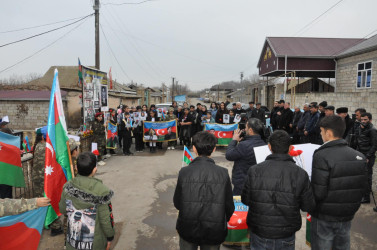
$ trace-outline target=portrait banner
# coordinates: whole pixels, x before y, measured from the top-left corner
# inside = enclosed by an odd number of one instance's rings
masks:
[[[177,140],[178,136],[177,131],[177,124],[176,120],[171,120],[173,121],[161,122],[152,122],[144,121],[143,126],[143,138],[144,142],[156,141],[160,142]]]
[[[207,124],[209,123],[205,124],[204,130],[214,134],[218,141],[217,142],[217,146],[226,146],[232,141],[234,130],[238,129],[238,124]]]

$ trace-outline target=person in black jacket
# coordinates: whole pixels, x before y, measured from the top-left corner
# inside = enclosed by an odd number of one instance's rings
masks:
[[[263,124],[259,119],[255,118],[250,118],[246,124],[245,130],[245,134],[244,138],[240,137],[242,131],[238,130],[235,130],[232,141],[228,145],[226,153],[226,159],[229,161],[234,161],[232,172],[232,183],[234,187],[233,192],[234,195],[240,195],[242,191],[247,174],[248,169],[252,166],[256,164],[256,160],[253,148],[256,147],[266,145],[264,141],[262,140],[261,135],[263,132]]]
[[[265,113],[264,109],[261,109],[261,103],[258,103],[257,102],[256,107],[253,111],[253,115],[252,117],[259,119],[265,126],[266,124]]]
[[[317,124],[320,115],[318,111],[318,107],[316,103],[311,103],[310,106],[310,113],[311,111],[310,117],[305,126],[304,133],[305,138],[304,140],[305,142],[309,142],[315,144],[317,141],[317,132],[315,128],[316,123]]]
[[[250,241],[252,250],[271,249],[295,249],[295,232],[301,229],[302,220],[300,209],[306,212],[312,212],[315,207],[315,203],[313,194],[308,175],[305,170],[296,165],[293,159],[288,153],[290,149],[290,137],[287,132],[280,130],[276,130],[269,138],[269,142],[268,146],[272,153],[268,156],[264,162],[253,166],[249,169],[241,197],[242,203],[249,206],[247,218],[247,224],[250,230]]]
[[[309,105],[307,102],[303,107],[304,112],[298,122],[296,131],[297,130],[300,137],[300,143],[306,143],[310,141],[306,141],[307,139],[307,138],[304,134],[304,132],[306,124],[310,118],[311,114],[310,110]]]
[[[372,182],[373,168],[376,158],[375,154],[377,149],[377,131],[371,122],[372,120],[372,115],[369,113],[362,113],[361,116],[361,121],[358,129],[357,146],[357,150],[365,155],[367,159],[368,181],[368,188],[362,200],[362,203],[370,203],[370,194],[372,186]]]
[[[224,123],[223,120],[223,115],[225,114],[229,114],[229,112],[226,107],[224,102],[221,102],[218,110],[216,114],[215,120],[217,124],[218,123],[222,124]]]
[[[289,125],[290,129],[291,127],[292,135],[292,144],[299,144],[300,142],[300,138],[297,126],[303,114],[300,109],[299,106],[296,106],[292,121],[291,122]]]
[[[322,119],[320,126],[321,134],[324,144],[315,151],[313,157],[311,182],[316,202],[316,208],[314,213],[312,213],[311,234],[311,246],[313,250],[350,249],[350,235],[351,221],[359,208],[362,197],[365,193],[367,180],[366,175],[366,159],[363,154],[347,146],[347,142],[341,138],[345,130],[345,122],[338,116],[333,115]]]
[[[274,131],[277,127],[276,119],[277,117],[277,112],[278,112],[280,108],[279,103],[280,102],[276,101],[274,102],[274,106],[272,110],[271,111],[271,116],[270,123]]]
[[[338,116],[342,117],[346,125],[346,128],[344,133],[342,137],[344,139],[346,139],[347,136],[352,129],[354,125],[354,121],[352,120],[348,114],[348,108],[346,107],[341,107],[336,109],[336,112]]]
[[[290,104],[291,103],[287,102],[284,104],[284,108],[281,112],[281,117],[278,124],[278,129],[284,130],[289,134],[291,131],[291,129],[289,125],[292,121],[294,114],[292,110],[290,108]]]
[[[179,212],[176,228],[180,237],[180,249],[197,249],[198,245],[202,249],[219,249],[221,244],[225,239],[227,235],[227,223],[230,219],[234,211],[234,206],[231,185],[228,170],[216,165],[214,161],[210,157],[216,148],[217,139],[213,134],[203,131],[199,131],[193,138],[193,150],[197,156],[187,167],[184,167],[180,170],[173,200],[175,206]]]

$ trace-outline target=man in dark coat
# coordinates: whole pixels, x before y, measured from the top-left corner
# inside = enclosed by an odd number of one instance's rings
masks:
[[[273,129],[275,130],[277,127],[276,121],[277,115],[277,113],[279,109],[280,108],[279,103],[280,102],[276,101],[274,102],[274,106],[272,110],[271,111],[271,118],[270,122]]]
[[[306,143],[309,142],[305,140],[308,138],[304,135],[304,132],[306,124],[310,118],[311,114],[309,106],[310,105],[306,103],[303,107],[304,112],[301,117],[297,125],[297,130],[300,137],[300,143]]]
[[[247,223],[250,230],[250,241],[252,250],[269,249],[294,249],[295,245],[295,232],[300,230],[302,222],[300,211],[301,210],[311,213],[315,207],[315,203],[308,175],[305,170],[296,165],[293,159],[288,153],[290,149],[290,137],[285,131],[277,130],[270,136],[268,146],[273,154],[268,156],[264,162],[253,166],[248,170],[247,177],[241,196],[242,202],[249,207],[247,218]]]
[[[311,103],[310,108],[311,115],[307,123],[306,123],[304,131],[305,141],[308,142],[315,144],[317,141],[317,132],[315,128],[315,126],[317,123],[320,115],[318,111],[318,107],[316,103]]]
[[[175,206],[179,211],[176,228],[180,237],[180,249],[197,249],[199,245],[201,249],[219,249],[221,244],[225,239],[227,235],[227,223],[230,219],[234,211],[234,206],[231,185],[228,170],[216,165],[213,159],[210,158],[211,154],[215,151],[217,140],[213,134],[203,131],[196,134],[193,138],[193,150],[197,156],[187,167],[184,167],[180,170],[173,200]]]
[[[373,168],[376,158],[375,153],[377,149],[377,131],[371,122],[372,120],[372,115],[369,113],[362,113],[361,116],[361,122],[359,128],[357,140],[357,150],[365,155],[367,160],[368,180],[368,187],[362,200],[362,203],[370,203],[370,193],[372,189],[372,182]]]
[[[299,106],[296,106],[295,109],[294,115],[292,121],[289,126],[291,128],[292,134],[292,144],[299,144],[300,142],[300,138],[297,127],[298,124],[300,119],[301,119],[303,113],[301,111]]]
[[[290,126],[288,125],[292,122],[293,116],[294,115],[291,109],[290,108],[290,104],[291,103],[288,102],[284,103],[284,108],[281,112],[281,113],[280,119],[278,125],[278,129],[284,130],[289,134],[291,130]]]
[[[236,109],[235,107],[234,112],[235,116],[237,114],[246,113],[246,112],[242,107],[242,106],[241,102],[237,102],[236,105]]]
[[[257,103],[256,106],[256,107],[253,112],[254,113],[253,117],[259,119],[264,125],[266,124],[265,113],[264,109],[261,109],[261,103]]]
[[[319,125],[321,120],[325,117],[325,109],[327,106],[327,101],[322,101],[324,102],[319,103],[319,110],[320,114],[317,122],[315,126],[315,127],[316,138],[315,143],[321,145],[323,144],[322,138],[320,133],[320,129]]]
[[[256,164],[255,156],[253,148],[256,147],[265,145],[265,142],[262,140],[261,135],[263,132],[263,126],[262,122],[258,119],[254,118],[250,118],[246,124],[245,131],[246,135],[242,138],[240,137],[241,131],[239,130],[235,131],[232,141],[228,145],[226,153],[226,159],[229,161],[234,161],[234,165],[232,171],[232,183],[234,187],[233,192],[234,195],[240,195],[245,181],[248,169],[252,166]]]
[[[254,113],[253,112],[255,108],[254,107],[254,102],[252,101],[250,102],[249,103],[249,108],[246,109],[246,115],[247,119],[253,118]]]
[[[346,107],[339,107],[341,108],[337,108],[336,111],[337,115],[341,117],[344,121],[346,126],[346,128],[342,137],[344,139],[345,139],[353,127],[354,122],[353,121],[349,116],[348,113],[348,108]]]
[[[324,144],[314,152],[313,158],[311,182],[316,202],[316,208],[314,213],[312,213],[311,234],[311,246],[313,250],[350,249],[350,235],[351,221],[359,208],[361,200],[365,192],[367,179],[366,176],[366,159],[363,154],[347,146],[347,142],[342,139],[345,129],[345,124],[342,119],[338,116],[333,115],[322,119],[320,126],[321,134]]]

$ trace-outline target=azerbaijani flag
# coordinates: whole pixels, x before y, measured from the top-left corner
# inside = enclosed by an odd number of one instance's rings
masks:
[[[78,71],[79,83],[79,87],[82,86],[83,86],[83,78],[82,71],[82,67],[79,57],[78,59]]]
[[[183,158],[183,162],[187,163],[185,164],[190,164],[193,160],[194,158],[189,150],[185,145],[184,147]]]
[[[244,245],[248,244],[249,240],[247,231],[248,227],[246,222],[248,211],[248,206],[244,205],[241,201],[241,196],[233,196],[234,206],[235,204],[235,210],[231,218],[228,223],[228,233],[226,238],[224,244],[229,245]]]
[[[14,136],[6,133],[0,132],[0,184],[4,184],[16,187],[25,187],[24,175],[21,162],[20,145],[20,139],[18,136]]]
[[[0,218],[0,249],[4,250],[27,249],[37,249],[40,239],[46,214],[47,207],[42,207],[18,215],[6,216]]]
[[[66,182],[72,178],[69,159],[69,153],[67,147],[67,142],[68,140],[64,113],[61,96],[58,78],[58,72],[56,68],[51,91],[49,109],[46,140],[45,169],[45,175],[44,188],[46,196],[51,200],[51,206],[49,206],[45,222],[46,227],[52,223],[57,217],[61,215],[58,204],[60,200],[63,186]]]
[[[234,130],[238,129],[238,124],[214,124],[206,123],[205,126],[205,130],[211,133],[213,133],[218,140],[217,145],[224,146],[226,146],[232,141],[233,133]]]
[[[150,141],[152,140],[149,135],[152,134],[156,140],[160,142],[164,141],[168,141],[175,140],[178,138],[177,131],[177,121],[175,120],[170,120],[172,121],[160,122],[154,122],[144,121],[143,125],[144,127],[144,141]]]
[[[28,137],[26,136],[23,141],[22,145],[26,153],[27,152],[31,151],[31,150]]]

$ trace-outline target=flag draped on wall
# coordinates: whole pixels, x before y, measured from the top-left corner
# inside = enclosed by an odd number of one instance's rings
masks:
[[[45,219],[46,214],[48,207],[42,207],[37,209],[36,209],[17,215],[1,217],[0,220],[0,249],[4,250],[25,249],[36,250],[38,246],[42,232],[43,226]]]
[[[1,132],[0,133],[0,184],[4,184],[16,187],[25,187],[24,175],[21,162],[20,145],[20,138],[17,136],[15,136]]]
[[[54,78],[51,91],[49,109],[46,140],[45,171],[45,177],[44,188],[46,196],[51,200],[51,206],[49,206],[45,222],[46,227],[52,223],[57,217],[61,215],[58,204],[60,200],[63,186],[66,182],[72,178],[67,143],[68,140],[64,113],[61,96],[57,69],[55,69]]]
[[[211,133],[213,133],[218,140],[217,145],[223,146],[227,146],[230,142],[232,139],[233,135],[233,131],[237,129],[238,128],[238,124],[226,124],[228,125],[222,124],[207,124],[209,123],[205,124],[205,130]]]

